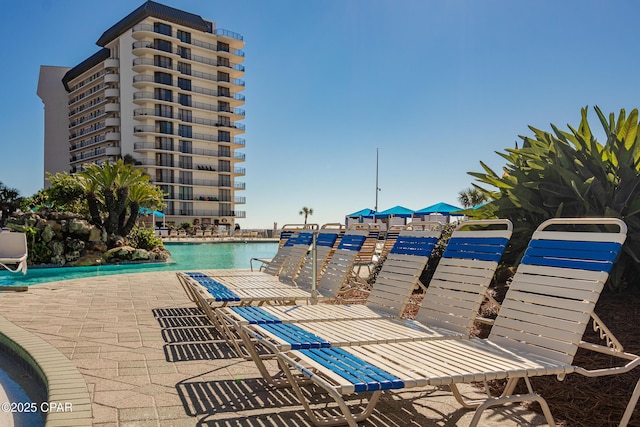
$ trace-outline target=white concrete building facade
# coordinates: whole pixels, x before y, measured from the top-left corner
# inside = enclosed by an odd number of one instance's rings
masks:
[[[245,114],[243,109],[244,43],[240,34],[217,28],[215,23],[196,15],[148,1],[103,33],[97,42],[102,49],[73,68],[41,66],[38,94],[45,105],[45,172],[80,171],[85,164],[112,161],[125,156],[144,169],[164,192],[167,206],[164,210],[166,222],[187,222],[231,227],[236,218],[244,218],[244,212],[235,209],[246,200],[236,195],[246,185],[236,179],[246,174],[241,165],[245,158],[239,150],[245,147],[243,121]]]

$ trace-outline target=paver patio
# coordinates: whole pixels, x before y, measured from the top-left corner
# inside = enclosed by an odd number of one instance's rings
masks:
[[[261,378],[253,363],[236,357],[203,315],[186,297],[174,273],[160,272],[95,277],[31,286],[28,292],[0,294],[0,315],[51,344],[67,357],[83,376],[90,394],[93,426],[106,427],[145,426],[312,426],[292,390],[271,388]],[[364,426],[464,426],[470,422],[473,413],[460,407],[447,389],[430,388],[415,392],[387,392]],[[480,424],[487,426],[545,426],[543,418],[518,406],[487,412]],[[319,396],[319,407],[323,407],[323,396]],[[467,392],[476,393],[470,386]]]

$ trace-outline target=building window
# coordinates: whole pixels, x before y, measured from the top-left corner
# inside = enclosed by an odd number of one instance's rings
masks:
[[[172,92],[171,90],[160,88],[155,88],[154,91],[154,98],[157,100],[167,101],[171,102],[173,101]]]
[[[218,96],[229,97],[230,97],[230,89],[226,87],[218,87]]]
[[[156,156],[156,165],[158,166],[173,167],[173,156],[174,155],[170,154],[157,153]]]
[[[191,187],[186,187],[183,186],[179,187],[179,196],[180,200],[193,200],[193,188]]]
[[[192,91],[191,80],[182,78],[178,78],[178,87],[183,90]]]
[[[172,77],[170,74],[162,72],[154,72],[154,82],[157,83],[167,85],[172,85]]]
[[[171,118],[173,117],[173,113],[172,106],[169,106],[160,104],[156,104],[155,107],[155,115],[157,116]]]
[[[191,95],[183,94],[179,94],[179,99],[178,101],[181,105],[186,106],[191,106]]]
[[[192,111],[183,109],[179,109],[179,114],[178,118],[183,121],[188,122],[192,122]]]
[[[178,53],[182,59],[191,59],[191,49],[189,48],[179,46],[178,49]]]
[[[192,161],[192,157],[188,156],[179,156],[179,167],[185,169],[193,169]]]
[[[192,136],[192,127],[188,125],[184,125],[180,124],[178,128],[178,132],[179,136],[184,137],[191,138]]]
[[[192,185],[193,183],[192,172],[188,171],[180,171],[179,174],[181,183],[186,184]]]
[[[182,153],[191,154],[192,152],[192,142],[190,141],[180,140],[179,142],[180,148],[180,152]]]
[[[219,66],[230,67],[230,62],[228,58],[222,57],[218,57],[217,60],[217,65]]]
[[[231,162],[227,160],[219,160],[218,163],[218,170],[221,172],[231,172]]]
[[[217,50],[220,51],[229,52],[230,50],[230,45],[227,43],[222,42],[218,41],[217,44]]]
[[[230,202],[231,200],[231,191],[228,189],[220,189],[219,192],[219,201],[224,202]]]
[[[173,140],[172,138],[162,137],[156,137],[155,142],[156,140],[156,149],[166,150],[173,151]]]
[[[223,116],[219,116],[218,119],[218,125],[223,126],[231,127],[231,121],[229,117]]]
[[[230,77],[229,73],[218,71],[217,76],[217,80],[219,81],[226,82],[230,82]]]
[[[164,23],[156,22],[154,24],[154,32],[160,34],[171,36],[171,26]]]
[[[187,75],[191,75],[192,74],[191,69],[191,64],[184,63],[182,62],[178,62],[177,66],[177,70],[183,74]]]
[[[173,186],[165,185],[159,185],[159,187],[164,194],[164,198],[167,199],[174,199]]]
[[[219,177],[219,186],[224,187],[231,187],[231,176],[229,175],[220,174]]]
[[[218,101],[218,111],[223,112],[231,112],[231,110],[230,103],[223,101]]]
[[[218,151],[218,156],[221,157],[231,157],[231,150],[229,146],[219,146]]]
[[[160,39],[154,39],[154,41],[153,45],[154,49],[159,50],[166,52],[172,52],[172,43],[168,41]]]
[[[185,43],[191,44],[191,33],[180,30],[177,30],[177,36],[179,40]]]
[[[173,124],[172,122],[164,121],[156,121],[155,124],[155,133],[173,134]]]
[[[171,69],[172,67],[172,58],[167,57],[160,55],[154,55],[154,65],[159,67]]]
[[[223,142],[230,142],[231,140],[231,136],[230,132],[226,131],[218,131],[218,141]]]

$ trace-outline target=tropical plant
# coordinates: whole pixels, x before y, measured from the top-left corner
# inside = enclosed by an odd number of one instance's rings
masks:
[[[151,250],[158,247],[164,247],[161,238],[155,235],[153,229],[142,226],[136,224],[132,230],[128,237],[130,244],[135,248],[143,249],[147,250]]]
[[[313,210],[312,208],[304,207],[300,210],[299,215],[304,215],[304,224],[307,224],[308,215],[309,216],[313,214]]]
[[[150,209],[158,209],[163,207],[163,194],[161,190],[150,182],[150,178],[142,170],[126,164],[121,159],[114,163],[106,161],[101,167],[95,164],[86,166],[85,170],[76,174],[85,195],[91,221],[100,228],[105,230],[112,242],[117,236],[126,237],[133,228],[137,220],[139,209],[143,207]]]
[[[488,196],[476,188],[472,187],[464,190],[460,192],[458,196],[458,200],[464,208],[469,208],[482,204],[480,203],[487,202]]]
[[[0,183],[0,209],[1,215],[0,220],[0,224],[4,224],[4,223],[9,215],[14,212],[20,207],[21,201],[18,190],[8,187],[1,182]]]
[[[620,290],[632,285],[638,286],[640,251],[640,144],[638,138],[638,110],[634,109],[627,117],[625,110],[621,110],[617,118],[612,112],[607,118],[597,106],[595,110],[603,129],[606,140],[602,145],[592,132],[587,117],[588,108],[584,107],[581,112],[581,120],[577,129],[570,126],[568,132],[551,125],[553,133],[530,127],[534,137],[523,137],[522,148],[506,149],[505,153],[496,153],[506,160],[503,174],[498,174],[481,162],[484,173],[470,172],[481,184],[495,188],[475,186],[492,201],[474,211],[476,216],[509,218],[514,224],[514,237],[511,250],[507,255],[515,262],[522,253],[535,228],[546,219],[554,217],[583,217],[596,216],[615,217],[624,220],[628,227],[627,240],[623,249],[623,254],[610,275],[609,287]]]

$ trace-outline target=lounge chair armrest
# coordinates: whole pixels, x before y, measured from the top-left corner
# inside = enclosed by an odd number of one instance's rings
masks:
[[[600,339],[605,340],[606,346],[618,352],[624,352],[624,349],[620,342],[616,339],[612,332],[608,329],[604,323],[595,313],[590,313],[593,320],[593,330],[599,333]]]
[[[578,366],[575,367],[575,373],[577,373],[589,377],[596,377],[624,373],[630,371],[640,365],[640,356],[630,353],[615,350],[605,346],[581,341],[578,347],[588,350],[620,358],[630,361],[624,365],[609,368],[593,369],[588,369]]]
[[[489,325],[493,325],[494,323],[494,319],[478,316],[476,316],[474,320],[480,323],[486,324]]]

